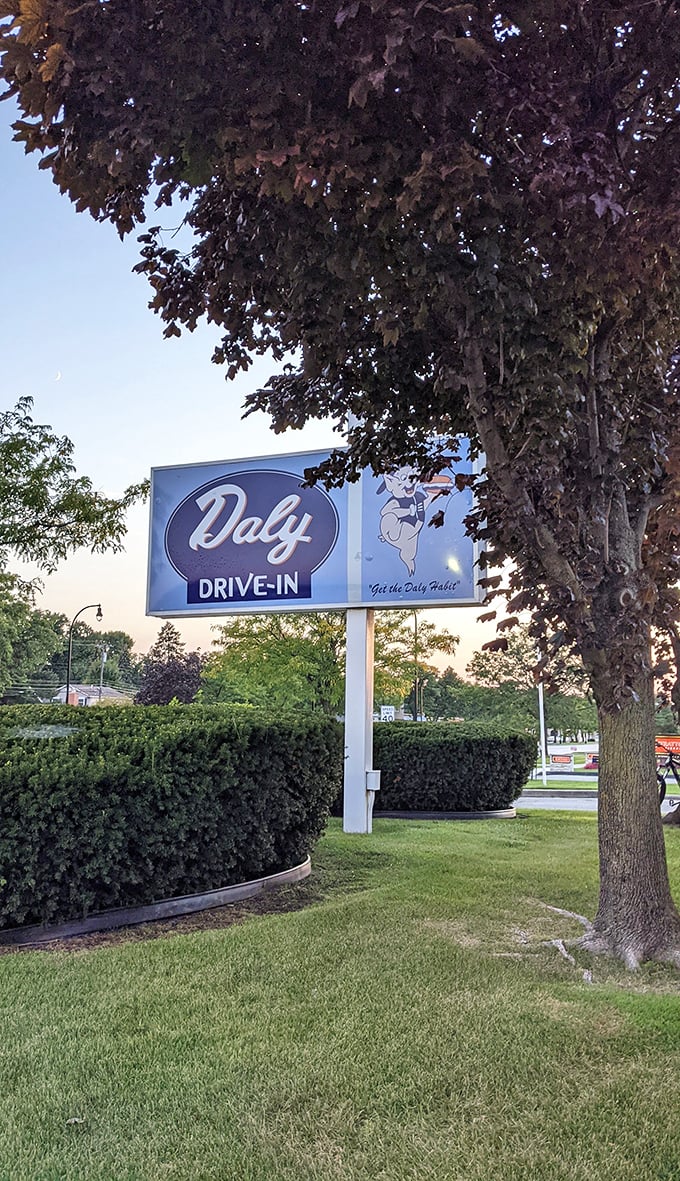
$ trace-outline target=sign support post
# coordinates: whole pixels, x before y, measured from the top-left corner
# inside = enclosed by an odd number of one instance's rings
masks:
[[[373,789],[368,789],[368,783],[376,781],[366,773],[372,773],[373,739],[374,610],[370,608],[349,608],[346,614],[345,746],[343,809],[343,830],[348,833],[370,833],[372,829],[372,811]]]

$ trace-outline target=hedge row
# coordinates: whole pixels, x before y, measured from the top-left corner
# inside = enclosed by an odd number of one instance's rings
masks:
[[[144,707],[116,710],[18,706],[0,708],[0,927],[68,920],[113,907],[143,904],[163,898],[205,891],[282,870],[302,861],[322,831],[330,805],[339,790],[342,771],[342,730],[336,723],[313,715],[274,720],[248,708]]]
[[[458,811],[496,810],[510,807],[522,790],[536,760],[536,741],[532,736],[481,724],[458,724],[404,723],[394,722],[374,726],[374,767],[381,769],[381,790],[375,801],[375,810]]]

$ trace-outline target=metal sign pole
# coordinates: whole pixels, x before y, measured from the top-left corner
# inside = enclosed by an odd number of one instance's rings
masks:
[[[543,786],[547,786],[546,747],[545,713],[544,708],[544,696],[543,683],[539,680],[538,686],[539,721],[541,754],[541,767]]]
[[[343,830],[348,833],[368,833],[372,831],[371,812],[367,787],[367,773],[372,769],[373,724],[374,610],[369,608],[349,608],[346,613],[346,677],[345,700],[345,745],[343,819]]]

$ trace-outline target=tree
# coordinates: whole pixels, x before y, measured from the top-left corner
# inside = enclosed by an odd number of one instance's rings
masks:
[[[598,727],[597,711],[594,702],[582,691],[588,686],[582,662],[565,653],[555,668],[544,664],[537,675],[539,660],[535,641],[527,625],[516,627],[509,632],[506,645],[501,648],[491,645],[475,653],[467,666],[467,671],[478,685],[496,688],[504,697],[509,714],[516,714],[518,709],[531,718],[533,728],[539,729],[537,685],[539,677],[545,682],[547,691],[544,697],[544,714],[547,734],[554,730],[564,739],[578,741],[580,736],[596,732]]]
[[[475,653],[467,666],[467,671],[478,685],[496,688],[503,697],[509,714],[516,714],[519,705],[518,696],[522,699],[522,712],[532,718],[532,725],[539,729],[537,684],[539,679],[545,682],[547,691],[544,697],[544,714],[547,732],[556,731],[565,739],[570,738],[577,740],[579,735],[598,731],[597,712],[593,702],[582,692],[586,686],[585,671],[580,661],[563,653],[556,668],[544,664],[537,674],[539,659],[535,641],[527,625],[514,627],[507,636],[507,644],[500,648],[493,645]]]
[[[168,704],[174,700],[187,704],[193,701],[200,687],[204,657],[197,651],[185,652],[185,645],[177,628],[169,621],[162,626],[156,641],[144,660],[140,686],[134,702],[141,705]]]
[[[439,720],[458,719],[468,722],[480,722],[495,723],[515,728],[520,731],[526,730],[538,733],[536,693],[518,690],[511,686],[493,687],[472,683],[461,678],[451,667],[439,675],[430,676],[425,687],[425,711],[427,716]]]
[[[100,644],[106,649],[105,682],[111,684],[120,689],[127,688],[138,688],[141,675],[142,666],[140,657],[134,652],[134,639],[128,634],[121,630],[100,632]]]
[[[93,552],[122,548],[127,508],[147,489],[145,484],[129,487],[120,499],[107,498],[96,492],[89,477],[76,476],[72,460],[73,446],[68,438],[54,434],[49,426],[36,424],[30,416],[31,398],[21,398],[14,408],[0,413],[0,567],[4,567],[9,555],[32,561],[48,571],[54,570],[58,561],[80,546],[89,546]]]
[[[173,336],[205,314],[224,329],[215,357],[232,375],[266,350],[292,362],[248,403],[269,412],[278,431],[318,416],[355,416],[347,451],[338,451],[317,475],[339,482],[369,463],[379,472],[406,461],[434,468],[464,431],[487,459],[470,528],[489,543],[487,564],[513,559],[509,611],[530,611],[545,660],[564,642],[581,656],[598,707],[602,768],[599,782],[600,900],[585,946],[618,955],[632,967],[646,957],[680,961],[680,917],[671,899],[656,791],[651,628],[676,625],[680,486],[679,406],[680,270],[680,10],[669,2],[478,0],[469,4],[396,0],[207,0],[197,9],[177,0],[130,0],[72,5],[69,0],[3,0],[3,73],[24,114],[16,133],[78,205],[128,231],[144,217],[144,201],[153,185],[160,207],[178,197],[192,200],[185,219],[193,236],[186,255],[153,227],[144,235],[141,266],[152,282],[154,306]]]
[[[81,618],[73,625],[71,678],[74,683],[97,684],[102,673],[102,652],[106,653],[103,674],[103,683],[124,690],[136,690],[139,686],[142,664],[141,658],[134,653],[134,639],[122,630],[96,631]],[[63,685],[66,680],[69,620],[65,615],[57,617],[61,638],[61,647],[51,658],[47,666],[34,670],[33,675],[38,679],[53,678],[54,686]]]
[[[672,709],[668,706],[664,705],[657,709],[655,727],[655,733],[658,735],[673,735],[678,733],[678,728],[677,719]]]
[[[217,629],[216,649],[207,659],[203,674],[202,701],[245,702],[278,710],[299,709],[318,709],[333,716],[342,710],[342,662],[344,651],[344,618],[341,613],[250,615],[232,618]]]
[[[434,624],[420,621],[418,611],[401,612],[399,623],[399,633],[396,638],[396,650],[401,653],[404,678],[410,679],[409,692],[406,704],[410,708],[413,721],[423,720],[426,716],[425,699],[427,688],[437,674],[437,670],[430,662],[435,651],[442,651],[451,654],[455,649],[459,639],[446,632],[440,637]],[[408,619],[409,623],[408,629],[405,625]]]
[[[59,617],[49,613],[35,610],[30,595],[24,591],[20,582],[10,574],[0,572],[0,694],[7,695],[7,700],[38,700],[38,694],[30,689],[28,681],[33,670],[43,665],[56,652],[60,649],[63,641],[59,625]]]
[[[573,693],[556,693],[545,696],[545,710],[546,728],[548,732],[555,732],[564,741],[580,742],[597,733],[598,719],[595,704],[589,697]]]
[[[585,669],[579,659],[561,649],[554,667],[541,660],[529,624],[517,625],[511,630],[502,646],[493,643],[474,653],[466,670],[477,683],[492,686],[508,685],[528,690],[534,690],[539,680],[543,680],[551,692],[575,693],[583,690],[586,683]]]
[[[216,651],[207,658],[203,676],[202,701],[242,701],[278,709],[317,709],[333,716],[342,712],[344,702],[345,612],[301,613],[235,616],[217,629]],[[412,611],[379,612],[375,626],[375,700],[384,703],[401,704],[414,679],[415,671],[430,669],[424,662],[436,651],[452,652],[458,639],[430,623],[421,623],[419,651],[414,653],[414,635],[411,625]]]
[[[475,652],[467,666],[466,670],[476,683],[492,687],[510,684],[518,689],[534,689],[536,685],[535,669],[538,659],[535,642],[526,629],[517,628],[508,635],[507,645],[502,648],[484,649]]]
[[[134,639],[122,630],[104,631],[95,631],[84,623],[83,628],[83,638],[80,643],[74,640],[73,674],[74,679],[90,684],[98,683],[102,670],[102,656],[104,657],[103,672],[103,683],[119,689],[136,690],[139,686],[142,668],[142,660],[134,654]]]

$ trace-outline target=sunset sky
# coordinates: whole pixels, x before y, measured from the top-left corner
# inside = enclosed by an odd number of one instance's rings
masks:
[[[207,327],[171,340],[163,340],[161,321],[148,309],[149,289],[145,279],[130,272],[138,257],[134,234],[122,243],[110,224],[97,224],[87,214],[79,214],[38,167],[38,156],[25,157],[21,146],[12,142],[13,104],[0,103],[0,226],[2,270],[0,305],[3,410],[24,394],[34,398],[34,418],[73,440],[78,471],[91,477],[96,487],[112,496],[148,475],[151,467],[237,458],[329,447],[335,438],[330,424],[319,423],[285,436],[274,435],[262,414],[243,421],[240,408],[246,394],[261,385],[275,367],[265,359],[256,361],[250,372],[229,383],[209,358],[218,334]],[[72,616],[85,604],[103,602],[103,629],[123,629],[133,636],[140,653],[149,649],[163,621],[145,616],[148,508],[140,505],[130,513],[125,553],[99,556],[80,551],[45,580],[40,606]],[[448,608],[427,615],[462,636],[455,666],[462,672],[472,651],[493,635],[488,626],[478,625],[476,608]],[[174,620],[190,648],[210,648],[212,620]],[[172,214],[155,214],[168,219],[168,242],[173,236]],[[97,628],[93,612],[82,617]]]

